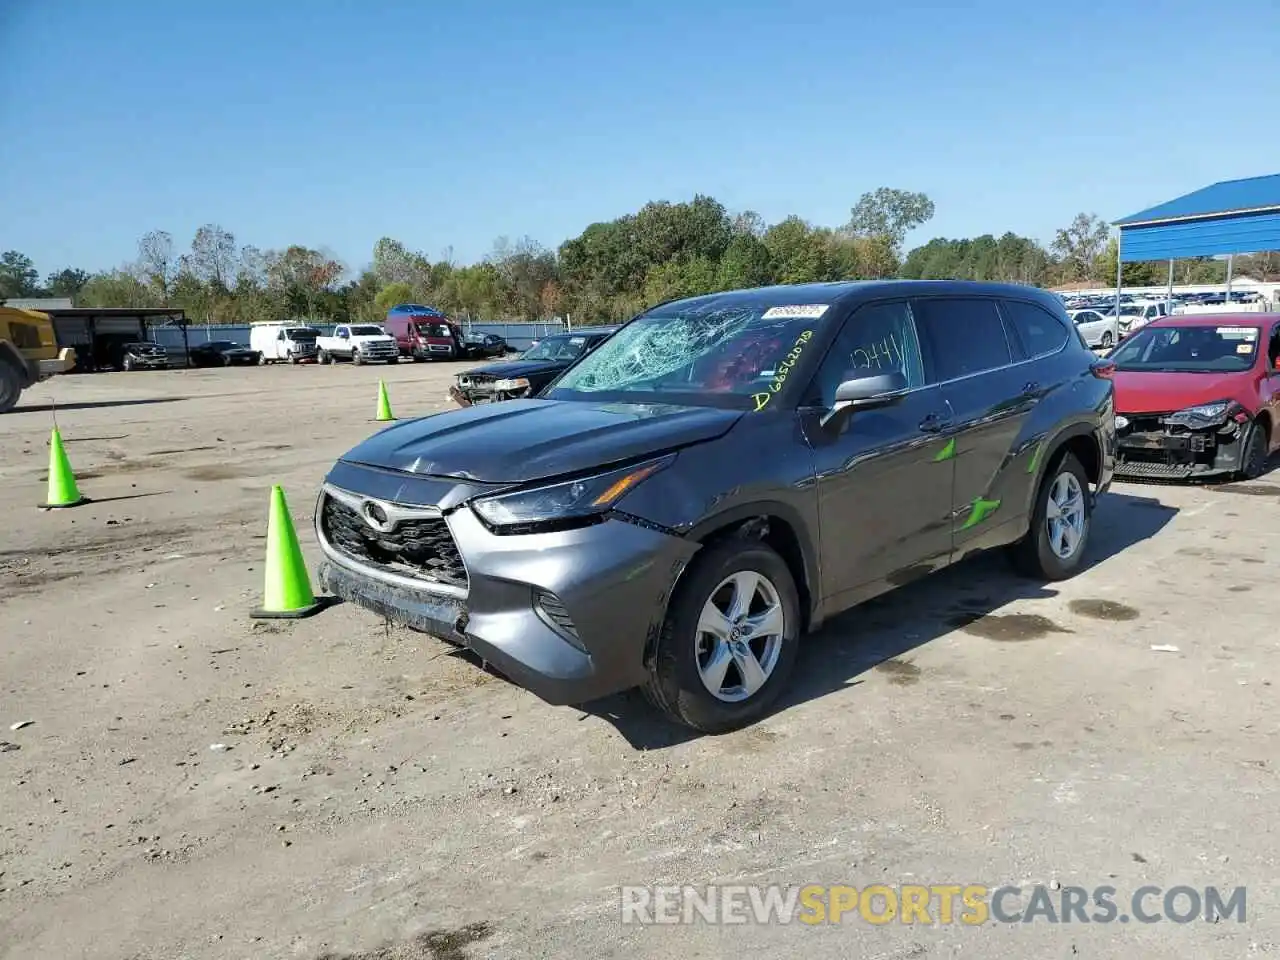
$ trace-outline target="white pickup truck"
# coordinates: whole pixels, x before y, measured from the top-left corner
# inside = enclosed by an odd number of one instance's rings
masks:
[[[349,360],[355,364],[379,361],[397,364],[400,354],[399,347],[395,339],[379,326],[371,324],[356,324],[336,326],[333,336],[317,337],[318,359],[319,364],[335,363],[341,360]]]

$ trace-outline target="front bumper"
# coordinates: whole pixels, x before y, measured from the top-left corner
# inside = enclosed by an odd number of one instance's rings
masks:
[[[460,490],[450,481],[383,475],[341,464],[329,476],[343,486],[326,485],[317,505],[315,530],[326,559],[317,577],[325,589],[380,616],[471,649],[505,676],[552,704],[581,703],[641,684],[647,678],[645,654],[660,627],[675,580],[699,546],[694,542],[615,517],[585,528],[557,532],[502,536],[491,533],[465,504],[441,509],[412,503],[457,501],[474,495],[478,489]],[[353,506],[373,498],[393,517],[404,510],[445,525],[466,573],[447,582],[433,582],[378,550],[387,545],[372,528],[365,534],[377,559],[349,548]],[[335,530],[325,502],[336,496],[352,509],[345,532]],[[417,546],[438,534],[423,534],[416,528]],[[377,497],[393,491],[395,502]],[[441,496],[441,483],[451,489]]]
[[[1231,419],[1215,425],[1193,429],[1185,427],[1161,425],[1159,415],[1139,414],[1124,414],[1131,422],[1130,427],[1117,432],[1117,453],[1116,476],[1121,479],[1157,479],[1176,480],[1233,474],[1241,468],[1244,442],[1248,425]]]
[[[134,368],[157,369],[162,369],[167,368],[169,364],[169,360],[167,356],[145,355],[134,355],[130,358]]]
[[[68,372],[74,368],[76,363],[76,353],[74,348],[61,348],[56,358],[46,359],[36,361],[36,379],[45,379],[52,376]]]

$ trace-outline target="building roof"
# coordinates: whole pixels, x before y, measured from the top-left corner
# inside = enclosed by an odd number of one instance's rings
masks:
[[[51,309],[68,309],[73,307],[73,302],[71,298],[14,298],[3,301],[3,305],[20,309],[43,311]]]
[[[1219,182],[1115,221],[1116,225],[1123,226],[1191,219],[1242,213],[1280,210],[1280,173],[1266,176]]]

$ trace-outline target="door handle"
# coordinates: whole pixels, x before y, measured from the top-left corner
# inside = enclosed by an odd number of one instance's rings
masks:
[[[1040,391],[1040,383],[1033,381],[1029,381],[1023,386],[1022,391],[1024,396],[1028,396],[1036,394]]]
[[[951,419],[934,412],[927,415],[919,422],[919,429],[924,432],[931,433],[940,432],[948,427],[952,423]]]

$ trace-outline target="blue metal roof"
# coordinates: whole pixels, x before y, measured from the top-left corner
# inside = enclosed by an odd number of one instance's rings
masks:
[[[1210,218],[1168,221],[1161,223],[1121,227],[1120,258],[1122,262],[1142,262],[1232,254],[1255,253],[1280,250],[1280,211]]]
[[[1249,211],[1280,210],[1280,174],[1220,182],[1115,221],[1118,227],[1165,221],[1208,217]]]

